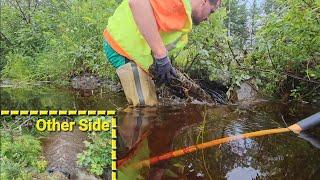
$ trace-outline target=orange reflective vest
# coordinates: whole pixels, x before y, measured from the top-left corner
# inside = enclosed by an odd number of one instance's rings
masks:
[[[113,16],[109,18],[107,26],[103,34],[105,39],[116,52],[123,56],[133,61],[147,72],[153,62],[153,58],[151,53],[151,49],[139,31],[134,19],[129,5],[128,0],[124,0],[115,11]],[[187,35],[192,29],[191,9],[190,0],[150,0],[150,3],[153,9],[154,14],[163,43],[166,45],[167,49],[181,48],[185,46],[187,42]]]

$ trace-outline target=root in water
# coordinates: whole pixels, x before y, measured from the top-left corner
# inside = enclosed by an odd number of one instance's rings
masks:
[[[226,104],[226,101],[223,95],[220,93],[208,88],[204,89],[196,82],[185,74],[177,70],[177,77],[172,79],[171,83],[166,85],[165,87],[160,88],[160,96],[172,99],[182,98],[187,100],[188,101],[199,101],[199,102],[213,105],[220,104]]]

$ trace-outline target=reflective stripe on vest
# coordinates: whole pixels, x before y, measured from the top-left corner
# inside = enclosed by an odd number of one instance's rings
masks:
[[[110,17],[108,23],[107,27],[104,32],[104,36],[110,45],[115,51],[133,61],[143,69],[148,72],[149,67],[153,62],[153,58],[151,54],[151,50],[149,46],[139,31],[137,26],[133,18],[131,10],[129,6],[128,0],[124,0],[115,11],[113,16]],[[172,14],[173,20],[170,22],[177,22],[179,18],[183,18],[182,12],[179,8],[184,8],[185,12],[183,13],[188,17],[180,20],[185,21],[183,26],[180,24],[171,24],[166,21],[170,16],[170,14],[166,16],[160,13],[169,13],[160,11],[164,11],[164,5],[169,5],[171,4],[165,1],[159,0],[150,0],[153,9],[154,9],[155,15],[159,29],[160,34],[164,43],[169,49],[176,48],[181,48],[185,46],[187,42],[187,34],[191,31],[192,27],[191,10],[190,0],[172,0],[173,7],[169,7],[169,12],[173,12],[174,8],[178,8],[176,12]],[[182,28],[179,30],[174,30],[177,28]],[[155,8],[159,8],[158,12]],[[161,2],[166,2],[166,3],[162,4]]]

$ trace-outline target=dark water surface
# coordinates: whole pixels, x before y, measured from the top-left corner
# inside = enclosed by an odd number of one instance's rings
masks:
[[[126,99],[121,93],[115,93],[103,88],[92,91],[76,91],[69,88],[58,88],[50,86],[35,86],[22,88],[1,87],[1,109],[115,109],[121,107],[125,110],[118,112],[118,159],[122,159],[125,164],[119,170],[119,179],[320,179],[320,151],[319,147],[320,137],[320,127],[300,136],[293,133],[286,133],[242,140],[232,142],[161,162],[152,166],[139,169],[129,168],[130,164],[136,162],[174,150],[228,136],[273,128],[286,127],[312,114],[320,111],[320,107],[304,104],[286,104],[274,102],[263,102],[250,105],[236,105],[209,107],[189,104],[185,105],[163,106],[156,108],[126,108]]]
[[[120,170],[119,175],[120,179],[127,179],[134,176],[145,179],[260,179],[319,179],[320,167],[320,131],[319,127],[308,133],[318,145],[314,145],[293,133],[286,133],[242,140],[203,150],[156,164],[139,170],[128,167],[131,163],[136,162],[174,150],[223,137],[272,128],[285,127],[296,122],[301,119],[319,111],[319,107],[315,107],[307,105],[288,105],[271,102],[266,102],[244,107],[236,106],[207,107],[194,105],[189,105],[181,107],[164,107],[157,109],[136,109],[126,113],[119,113],[119,143],[121,147],[119,151],[119,159],[129,157],[127,162]]]
[[[122,107],[126,105],[126,100],[124,96],[117,93],[111,91],[107,88],[100,88],[93,90],[75,90],[69,87],[65,87],[45,86],[40,86],[18,87],[0,87],[1,99],[1,109],[43,109],[54,109],[52,110],[61,109],[69,109],[86,110],[115,109],[118,107]]]

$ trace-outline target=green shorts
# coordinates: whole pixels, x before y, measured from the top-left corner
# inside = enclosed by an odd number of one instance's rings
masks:
[[[130,60],[123,56],[119,54],[115,51],[114,50],[106,41],[107,40],[103,40],[103,46],[104,52],[108,60],[111,64],[113,67],[118,68],[124,65],[128,62],[130,61]]]

